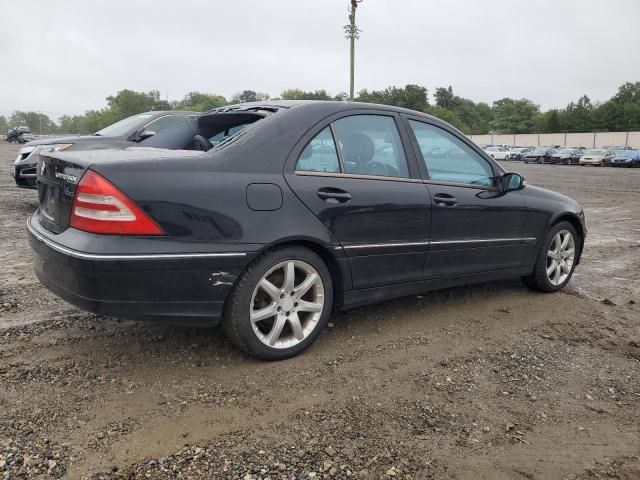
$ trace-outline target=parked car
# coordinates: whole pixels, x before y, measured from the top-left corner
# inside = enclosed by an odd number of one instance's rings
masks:
[[[610,166],[617,167],[640,167],[640,150],[623,150],[615,152],[610,161]]]
[[[557,150],[550,156],[549,163],[554,164],[562,164],[569,165],[578,164],[580,158],[583,154],[582,150],[575,148],[562,148]]]
[[[552,293],[567,285],[580,258],[587,232],[581,205],[566,196],[527,184],[521,175],[508,172],[454,127],[430,115],[394,107],[362,103],[281,101],[233,106],[197,122],[197,136],[209,139],[239,124],[245,127],[223,139],[206,152],[197,151],[193,142],[186,151],[136,147],[120,150],[42,152],[38,170],[39,209],[29,218],[27,226],[37,277],[52,292],[83,309],[117,317],[213,325],[220,322],[234,345],[261,359],[282,359],[301,353],[322,333],[333,308],[344,309],[405,295],[474,282],[517,277],[534,289]],[[155,138],[168,142],[173,133],[186,131],[183,124]],[[452,159],[444,152],[464,152]],[[435,145],[449,147],[430,153]]]
[[[614,151],[621,150],[633,150],[633,147],[626,145],[610,145],[608,146],[601,147],[604,148],[602,149]]]
[[[613,151],[602,149],[589,149],[584,152],[582,157],[580,157],[579,161],[579,165],[583,166],[588,165],[600,166],[603,167],[609,164],[614,155]]]
[[[500,146],[496,146],[492,147],[489,147],[484,150],[488,155],[497,160],[509,160],[510,156],[510,152],[507,148]]]
[[[46,149],[54,149],[59,151],[70,150],[90,150],[110,148],[126,148],[188,119],[199,114],[195,112],[169,111],[156,111],[143,113],[126,118],[107,127],[91,135],[53,138],[31,141],[21,148],[18,156],[10,167],[10,172],[18,187],[36,189],[36,168],[40,152]]]
[[[550,147],[546,147],[537,147],[531,151],[524,155],[524,163],[547,163],[552,155],[555,151],[555,149]]]
[[[28,126],[19,126],[8,130],[5,140],[10,143],[25,143],[30,140],[35,138],[32,134]]]
[[[534,148],[532,147],[512,147],[510,150],[510,159],[512,160],[521,161],[523,160],[525,155],[530,152],[534,150]]]

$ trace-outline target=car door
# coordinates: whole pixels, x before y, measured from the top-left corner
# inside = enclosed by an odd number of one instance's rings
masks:
[[[501,192],[497,187],[497,179],[503,172],[498,166],[487,159],[468,141],[458,134],[420,118],[407,117],[406,121],[424,178],[430,192],[432,204],[430,246],[424,269],[425,279],[477,273],[524,265],[530,257],[529,250],[536,239],[523,237],[526,210],[524,199],[519,191]],[[440,150],[434,149],[435,144],[448,147]],[[443,151],[453,152],[447,155],[438,155]]]
[[[336,118],[319,126],[306,136],[306,144],[302,142],[296,158],[295,167],[284,176],[294,192],[331,232],[347,256],[352,273],[353,288],[372,287],[420,280],[428,243],[431,205],[427,188],[419,177],[419,171],[410,147],[407,151],[407,136],[397,115],[384,115],[378,112],[353,114]]]

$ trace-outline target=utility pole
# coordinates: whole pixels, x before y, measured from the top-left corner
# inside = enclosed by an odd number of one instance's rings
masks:
[[[354,85],[355,41],[359,36],[361,30],[357,28],[355,21],[356,11],[358,4],[364,0],[350,0],[351,6],[349,9],[349,23],[343,27],[345,31],[345,38],[350,39],[350,100],[354,100]]]

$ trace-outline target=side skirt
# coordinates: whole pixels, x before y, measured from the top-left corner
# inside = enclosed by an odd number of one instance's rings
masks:
[[[516,278],[530,274],[534,266],[526,266],[465,275],[426,280],[417,282],[406,283],[370,288],[354,290],[344,292],[343,304],[339,306],[340,311],[356,307],[410,295],[465,285],[512,278]]]

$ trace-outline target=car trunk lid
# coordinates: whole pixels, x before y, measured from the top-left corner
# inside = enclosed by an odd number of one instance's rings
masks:
[[[69,227],[72,206],[77,184],[83,175],[92,165],[113,162],[125,162],[140,159],[155,159],[200,156],[203,152],[184,150],[169,150],[165,149],[133,147],[121,150],[101,150],[65,152],[47,151],[41,153],[37,168],[38,194],[42,226],[56,233],[60,233]]]
[[[90,166],[91,162],[83,162],[79,159],[73,160],[67,160],[57,157],[52,151],[40,155],[36,173],[37,179],[38,196],[42,226],[54,232],[59,233],[65,230],[69,225],[70,213],[76,186],[82,175]]]

